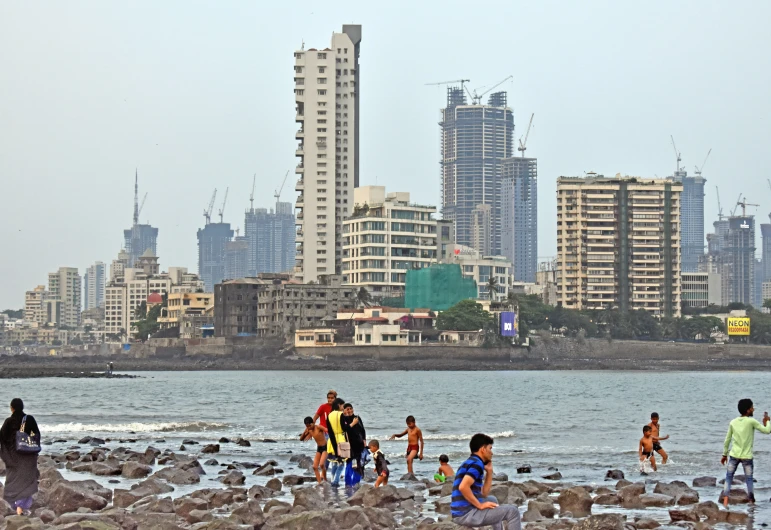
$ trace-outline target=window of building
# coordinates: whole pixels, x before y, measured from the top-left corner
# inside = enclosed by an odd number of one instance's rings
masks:
[[[318,89],[317,91],[317,95],[322,96],[326,95],[326,89]]]

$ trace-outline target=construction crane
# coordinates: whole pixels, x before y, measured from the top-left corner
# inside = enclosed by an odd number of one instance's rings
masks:
[[[139,206],[137,213],[137,222],[139,218],[139,215],[141,215],[141,211],[143,210],[148,193],[145,193],[145,194]]]
[[[768,183],[770,190],[771,188],[771,179],[767,179],[767,183]]]
[[[534,113],[532,113],[531,116],[528,127],[524,136],[524,142],[521,136],[519,142],[519,147],[516,149],[522,153],[521,155],[524,159],[526,149],[526,145],[527,141],[534,117]]]
[[[138,191],[138,169],[135,169],[135,188],[134,205],[133,222],[133,226],[137,226],[139,219],[139,214]]]
[[[722,212],[723,212],[719,196],[719,190],[718,186],[714,186],[716,187],[716,194],[718,206],[718,217],[719,221],[722,221],[724,216]]]
[[[250,209],[253,210],[254,193],[255,189],[256,179],[256,174],[255,172],[253,179],[253,183],[251,192],[250,197]]]
[[[475,89],[474,92],[471,96],[472,101],[474,105],[479,105],[483,96],[487,94],[505,82],[513,78],[513,75],[509,75],[508,77],[497,83],[480,94],[479,95]]]
[[[677,163],[676,170],[677,172],[681,171],[681,165],[680,167],[681,159],[681,155],[679,151],[677,150],[674,139],[672,135],[670,135],[672,144],[676,155],[676,159]]]
[[[278,205],[280,197],[282,191],[290,171],[288,170],[286,173],[281,185],[274,193],[274,196],[276,200],[276,214],[278,211]]]
[[[204,209],[203,214],[208,225],[211,221],[211,216],[215,201],[217,192],[217,189],[215,188],[209,203],[208,208]]]
[[[739,205],[740,205],[742,198],[742,194],[740,193],[737,199],[736,205],[734,207],[731,211],[731,215],[732,217],[735,216],[736,210]]]
[[[460,80],[455,80],[440,82],[430,83],[426,83],[426,87],[427,86],[450,85],[460,83],[462,92],[464,89],[469,96],[472,100],[474,96],[470,93],[468,89],[465,85],[465,83],[470,83],[470,79],[458,79]]]
[[[696,166],[695,169],[695,175],[697,176],[701,176],[702,174],[703,167],[704,167],[711,153],[712,148],[710,148],[701,166]]]
[[[228,196],[229,188],[230,187],[228,187],[225,194],[222,205],[218,212],[219,217],[220,219],[220,223],[221,223],[225,222],[223,220],[224,212]]]
[[[759,204],[747,203],[746,200],[746,196],[741,202],[737,202],[737,206],[741,206],[742,208],[742,217],[746,217],[746,207],[749,206],[753,206],[757,207],[761,206]]]

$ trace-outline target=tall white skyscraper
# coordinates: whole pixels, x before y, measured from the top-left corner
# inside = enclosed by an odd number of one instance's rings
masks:
[[[299,195],[296,202],[297,226],[295,274],[304,283],[317,280],[320,275],[340,274],[342,263],[342,222],[349,216],[353,206],[353,189],[359,185],[359,59],[361,36],[361,25],[344,25],[341,33],[333,33],[330,46],[324,49],[304,48],[295,52],[295,77],[296,121],[300,125],[295,137],[299,143],[296,152],[299,162],[295,172],[300,176],[295,188]]]
[[[103,262],[96,262],[85,271],[84,278],[84,310],[92,309],[103,305],[104,301],[105,285],[106,267]]]
[[[80,324],[82,288],[81,279],[77,268],[69,267],[60,267],[57,271],[48,275],[48,290],[52,298],[61,302],[61,317],[58,323],[71,328],[77,328]]]

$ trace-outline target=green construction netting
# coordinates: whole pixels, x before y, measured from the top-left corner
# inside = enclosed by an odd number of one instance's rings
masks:
[[[460,301],[469,298],[475,299],[477,295],[477,285],[473,279],[463,277],[460,265],[456,264],[436,264],[427,268],[411,270],[407,270],[405,290],[405,307],[412,308],[428,308],[434,311],[445,311]]]

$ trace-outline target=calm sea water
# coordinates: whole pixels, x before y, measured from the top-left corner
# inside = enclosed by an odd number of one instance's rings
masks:
[[[662,433],[672,437],[663,444],[672,458],[654,477],[660,480],[689,480],[704,475],[721,477],[725,471],[719,463],[728,422],[737,415],[736,402],[745,396],[755,400],[758,419],[771,407],[768,373],[596,372],[170,372],[138,373],[138,379],[52,379],[4,380],[0,385],[0,402],[23,397],[28,412],[36,416],[45,439],[64,438],[69,442],[46,447],[60,452],[86,434],[113,438],[112,446],[118,446],[117,438],[138,438],[138,449],[149,445],[177,450],[182,440],[190,437],[202,443],[241,436],[253,441],[250,449],[226,443],[215,457],[221,462],[278,460],[288,472],[297,472],[286,462],[291,453],[312,453],[312,444],[297,441],[305,416],[313,414],[331,387],[352,404],[364,422],[369,439],[380,439],[396,478],[406,471],[405,441],[385,441],[390,434],[404,430],[406,415],[414,415],[426,438],[425,459],[415,465],[418,475],[433,476],[439,454],[447,453],[455,467],[468,455],[468,438],[477,431],[494,436],[495,467],[517,481],[516,466],[529,463],[536,479],[556,466],[568,482],[602,484],[607,469],[622,469],[631,480],[639,479],[636,446],[652,410],[661,414]],[[771,521],[771,436],[757,435],[755,446],[758,509],[756,521]],[[702,500],[717,500],[716,490],[701,490]],[[247,485],[265,482],[263,478],[248,475]],[[276,444],[260,442],[265,438],[276,440]],[[211,479],[220,468],[212,468]]]

